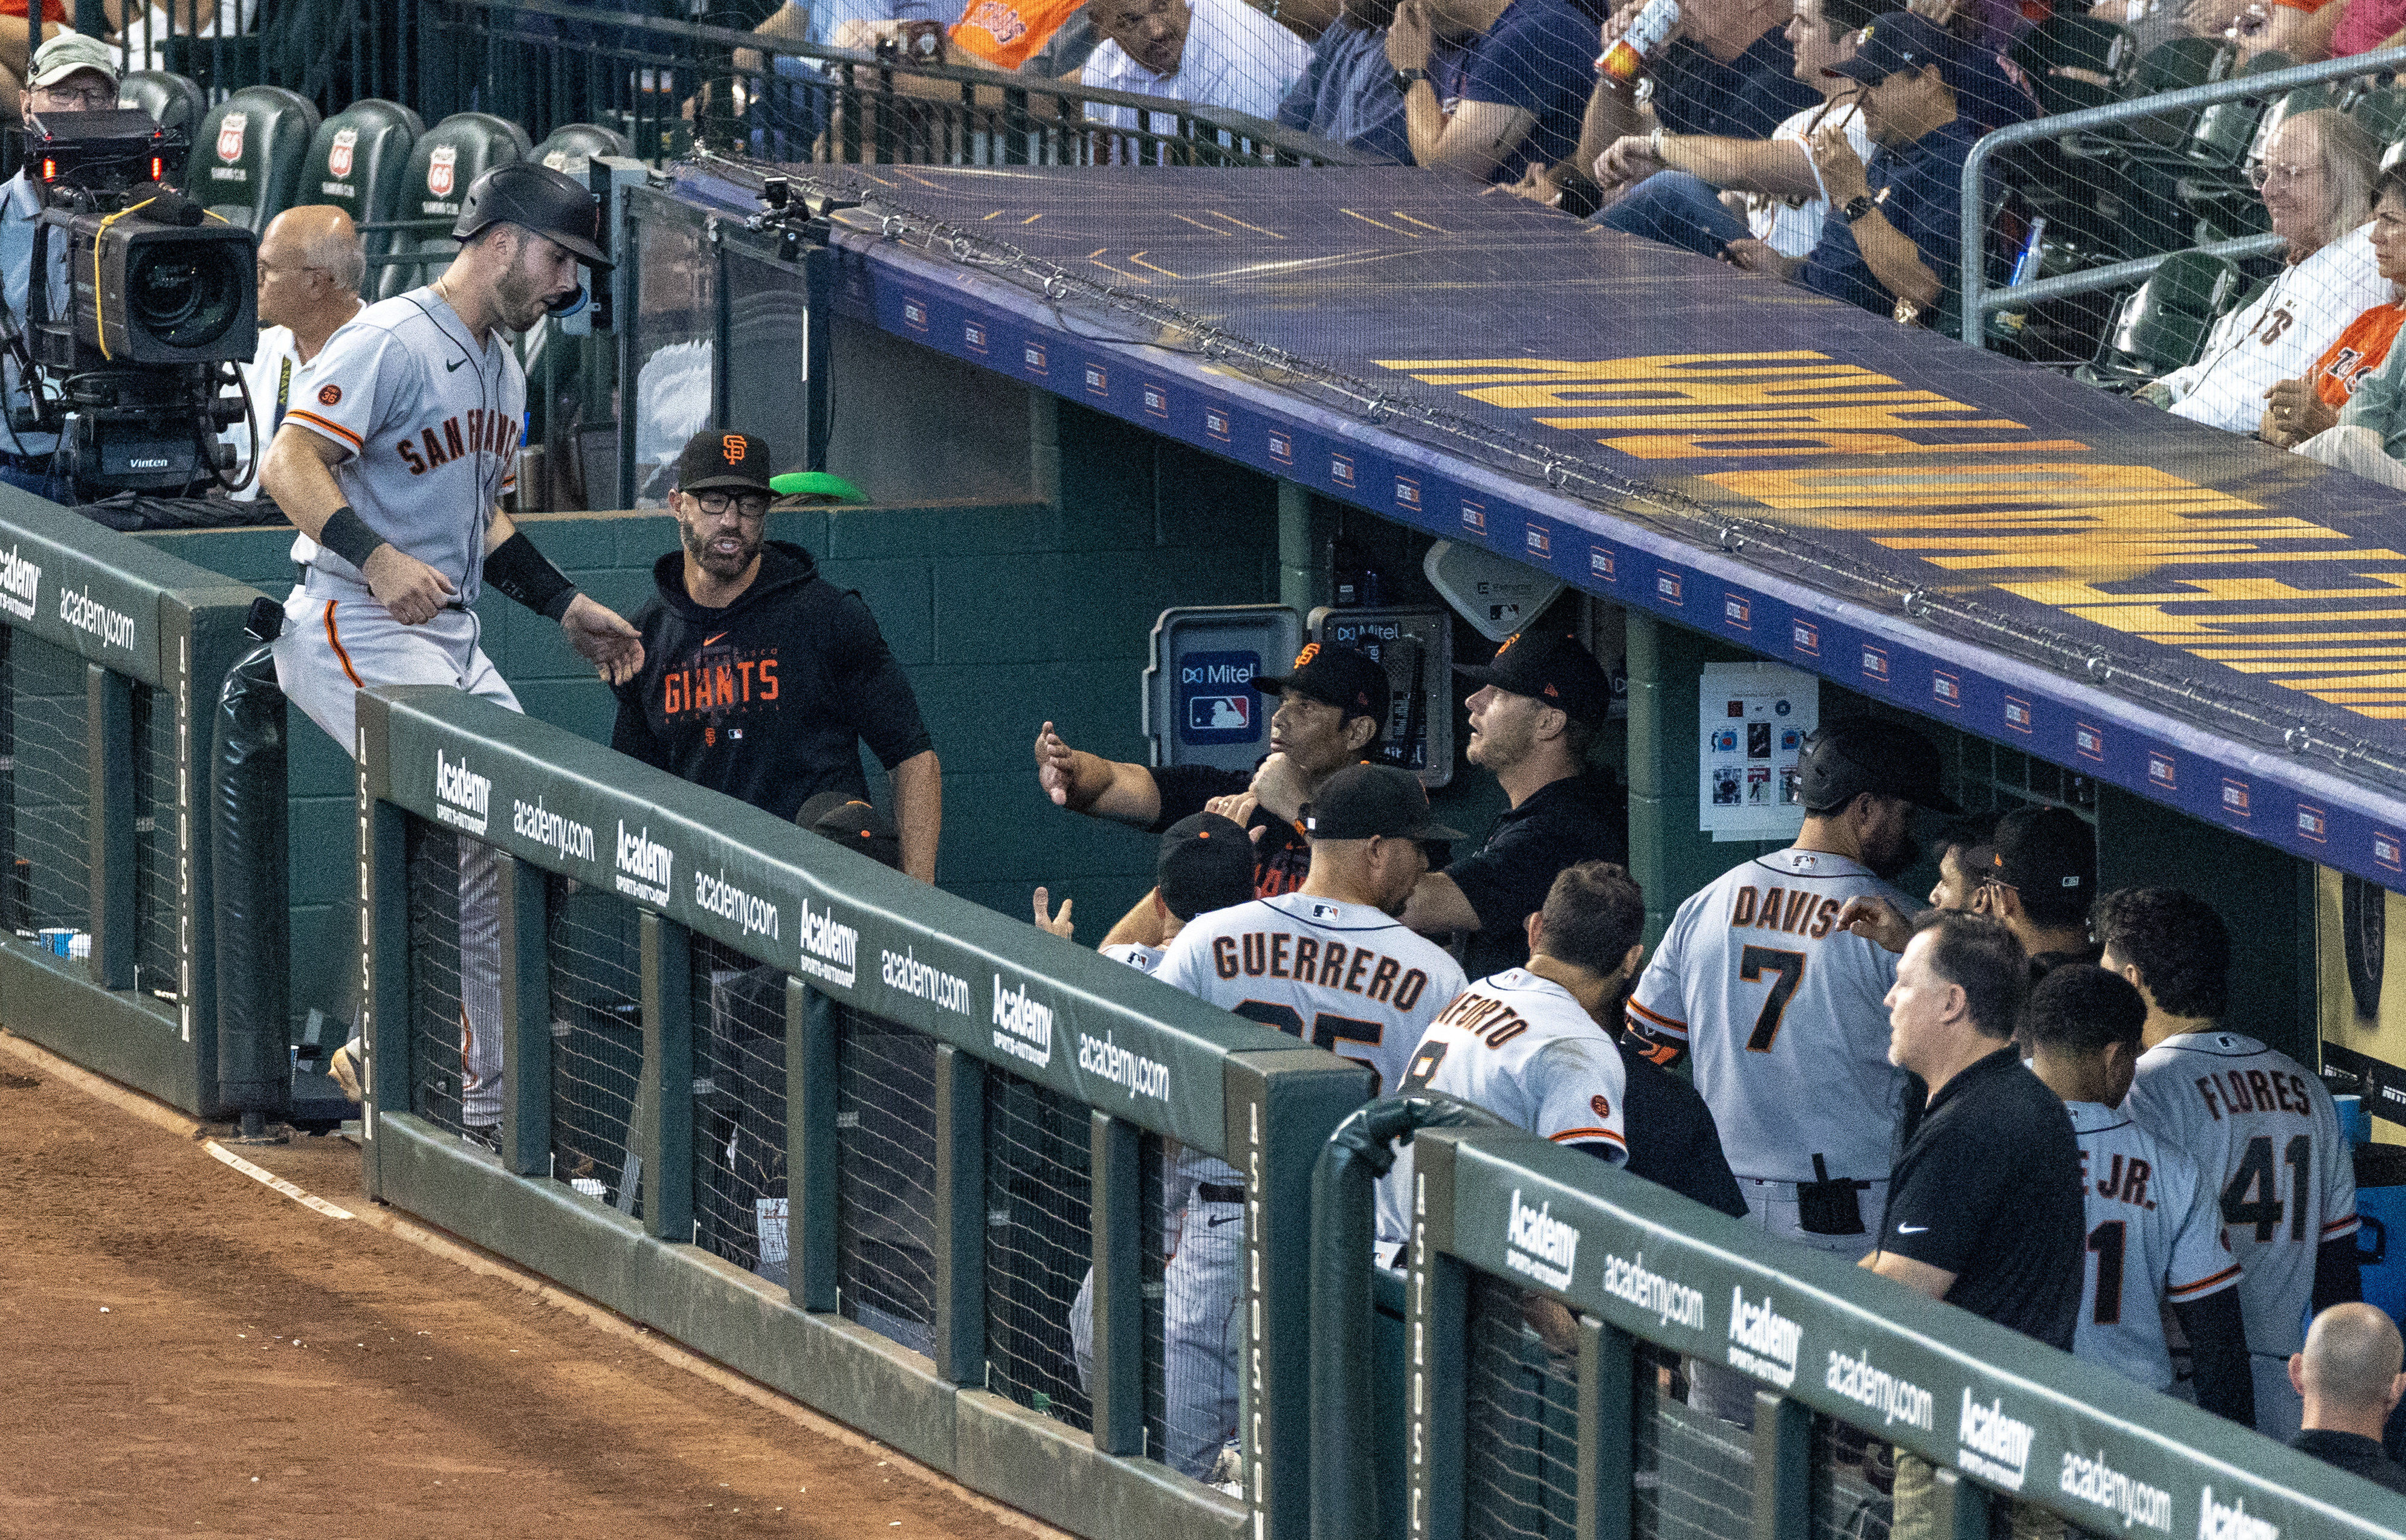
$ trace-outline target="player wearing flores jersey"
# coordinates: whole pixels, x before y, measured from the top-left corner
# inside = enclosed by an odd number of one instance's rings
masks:
[[[2215,1190],[2188,1156],[2139,1126],[2121,1106],[2140,1058],[2146,1006],[2128,982],[2093,965],[2061,965],[2035,986],[2021,1020],[2033,1072],[2064,1100],[2081,1152],[2088,1261],[2073,1351],[2159,1392],[2175,1390],[2175,1366],[2168,1347],[2159,1305],[2172,1308],[2192,1350],[2194,1399],[2206,1409],[2252,1426],[2255,1404],[2239,1294],[2241,1268],[2227,1241]]]
[[[2329,1095],[2311,1070],[2255,1039],[2217,1028],[2227,1003],[2228,932],[2215,911],[2193,895],[2168,889],[2131,889],[2105,896],[2093,921],[2107,968],[2131,982],[2146,1003],[2145,1046],[2126,1108],[2140,1125],[2190,1154],[2217,1195],[2230,1244],[2243,1270],[2239,1289],[2253,1371],[2257,1431],[2286,1440],[2300,1431],[2303,1402],[2286,1374],[2286,1360],[2302,1349],[2305,1316],[2361,1297],[2355,1242],[2357,1222],[2352,1163]]]
[[[1300,890],[1202,915],[1182,928],[1154,970],[1162,981],[1241,1016],[1284,1030],[1372,1068],[1378,1093],[1394,1090],[1430,1024],[1462,992],[1466,981],[1451,956],[1394,920],[1428,865],[1419,841],[1462,837],[1431,822],[1425,792],[1409,773],[1388,766],[1354,765],[1327,775],[1302,812],[1311,861]],[[1245,1192],[1241,1174],[1221,1160],[1189,1153],[1174,1180],[1188,1194],[1179,1247],[1166,1272],[1167,1460],[1173,1467],[1200,1479],[1237,1428]]]
[[[1754,1221],[1771,1231],[1853,1259],[1869,1252],[1875,1240],[1861,1218],[1865,1194],[1875,1214],[1885,1198],[1904,1076],[1889,1063],[1888,1012],[1881,1003],[1897,975],[1895,956],[1838,923],[1847,900],[1873,897],[1908,913],[1917,906],[1881,875],[1910,863],[1913,808],[1960,812],[1940,790],[1937,753],[1907,728],[1860,718],[1827,725],[1807,742],[1799,770],[1806,817],[1795,846],[1735,868],[1682,904],[1628,1007],[1628,1027],[1649,1055],[1665,1063],[1685,1049]]]

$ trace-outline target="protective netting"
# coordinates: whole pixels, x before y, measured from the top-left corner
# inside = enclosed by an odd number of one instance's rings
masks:
[[[1561,1307],[1487,1274],[1474,1274],[1470,1284],[1465,1337],[1465,1394],[1463,1484],[1465,1536],[1572,1540],[1578,1518],[1578,1372],[1574,1317]]]
[[[641,1163],[632,1140],[643,1064],[642,989],[639,911],[616,897],[554,874],[546,879],[546,954],[550,991],[552,1164],[554,1177],[633,1216],[641,1212]]]
[[[837,1042],[838,1280],[842,1314],[916,1351],[931,1352],[935,1303],[936,1194],[935,1180],[936,1042],[933,1038],[864,1012],[839,1007]]]
[[[4,710],[9,781],[10,869],[6,892],[11,927],[21,934],[58,926],[79,932],[90,929],[88,713],[85,662],[77,655],[12,629],[0,659],[0,710]]]
[[[1643,1540],[1720,1540],[1749,1533],[1753,1512],[1753,1454],[1750,1431],[1663,1391],[1661,1381],[1668,1367],[1646,1367],[1637,1375],[1634,1405],[1635,1457],[1635,1533]]]
[[[1811,1540],[1888,1540],[1893,1512],[1887,1489],[1892,1482],[1893,1450],[1880,1440],[1818,1413],[1814,1419],[1811,1456]]]
[[[460,972],[460,897],[458,877],[461,841],[452,830],[413,818],[406,835],[409,961],[408,976],[411,1111],[455,1134],[464,1129],[462,1026],[465,1019]]]
[[[986,1388],[1080,1429],[1091,1428],[1091,1403],[1082,1384],[1071,1342],[1070,1319],[1092,1261],[1090,1111],[1082,1102],[992,1067],[986,1076]]]
[[[699,935],[691,943],[694,1119],[693,1203],[697,1245],[777,1282],[787,1277],[786,972]]]
[[[178,948],[180,887],[177,794],[179,767],[173,696],[138,683],[134,686],[133,717],[135,949],[134,990],[145,997],[173,1004],[179,989]]]

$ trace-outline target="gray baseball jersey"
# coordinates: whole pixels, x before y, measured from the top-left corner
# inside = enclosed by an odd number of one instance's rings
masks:
[[[2186,1304],[2239,1285],[2242,1270],[2227,1240],[2216,1194],[2189,1156],[2146,1131],[2124,1111],[2091,1102],[2067,1102],[2081,1151],[2088,1261],[2073,1352],[2158,1391],[2170,1389],[2175,1378],[2163,1329],[2160,1304]]]
[[[1693,1057],[1693,1082],[1714,1116],[1732,1169],[1738,1177],[1790,1181],[1816,1180],[1813,1156],[1822,1154],[1831,1178],[1883,1180],[1890,1170],[1904,1078],[1887,1060],[1890,1028],[1882,1000],[1895,979],[1897,956],[1834,925],[1839,909],[1855,897],[1880,897],[1909,915],[1919,904],[1847,856],[1790,848],[1736,867],[1682,903],[1629,1004],[1628,1025],[1647,1044],[1686,1048]]]
[[[2341,1135],[2330,1095],[2314,1072],[2256,1039],[2218,1030],[2169,1038],[2142,1056],[2125,1109],[2140,1125],[2194,1158],[2208,1188],[2216,1192],[2229,1240],[2243,1271],[2238,1286],[2257,1387],[2258,1431],[2285,1438],[2296,1433],[2300,1409],[2286,1371],[2286,1359],[2302,1349],[2319,1246],[2358,1229],[2351,1151]]]
[[[463,607],[478,598],[485,538],[499,497],[512,488],[527,394],[522,366],[498,328],[480,348],[460,317],[429,288],[421,288],[366,308],[332,338],[312,370],[313,389],[287,408],[286,422],[300,424],[338,444],[347,454],[334,468],[335,481],[352,509],[377,535],[449,578]],[[361,574],[338,555],[320,549],[313,562],[321,571],[356,579]]]
[[[1626,1163],[1627,1145],[1623,1101],[1625,1073],[1619,1050],[1564,986],[1522,968],[1510,968],[1472,984],[1428,1027],[1410,1061],[1400,1088],[1435,1090],[1480,1106],[1512,1124],[1559,1143],[1587,1145],[1606,1151],[1614,1165]],[[1378,1187],[1378,1232],[1382,1246],[1408,1239],[1412,1172],[1411,1147],[1399,1146],[1394,1166]]]

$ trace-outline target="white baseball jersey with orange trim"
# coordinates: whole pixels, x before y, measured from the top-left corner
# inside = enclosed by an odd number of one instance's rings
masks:
[[[1904,1075],[1888,1061],[1889,1024],[1883,999],[1895,978],[1898,957],[1835,926],[1835,915],[1850,897],[1879,897],[1909,915],[1922,906],[1849,857],[1789,848],[1734,867],[1680,906],[1629,1003],[1628,1025],[1646,1046],[1687,1049],[1693,1057],[1693,1082],[1714,1116],[1732,1171],[1740,1178],[1800,1182],[1817,1180],[1813,1155],[1824,1155],[1829,1178],[1885,1180],[1890,1171]]]
[[[2186,1304],[2239,1286],[2243,1271],[2225,1236],[2216,1193],[2189,1156],[2141,1127],[2127,1112],[2092,1102],[2066,1102],[2082,1154],[2087,1231],[2087,1274],[2074,1346],[2075,1356],[2103,1364],[2153,1390],[2168,1390],[2176,1378],[2163,1330],[2160,1304]]]
[[[1523,968],[1510,968],[1472,984],[1427,1029],[1408,1064],[1400,1090],[1434,1090],[1474,1103],[1516,1126],[1559,1143],[1587,1146],[1617,1166],[1628,1160],[1623,1099],[1625,1073],[1620,1051],[1565,987]],[[1410,1146],[1405,1145],[1377,1192],[1379,1239],[1383,1245],[1408,1240],[1412,1169]]]
[[[498,499],[513,487],[526,400],[525,374],[516,354],[498,327],[481,347],[453,309],[427,286],[368,307],[333,337],[312,370],[313,389],[288,407],[285,418],[336,443],[347,453],[333,473],[345,500],[375,534],[449,578],[463,607],[478,597],[485,540]],[[361,574],[338,555],[320,549],[311,562],[319,571],[357,580]]]
[[[2207,1186],[2217,1194],[2229,1244],[2243,1271],[2239,1285],[2245,1334],[2256,1378],[2258,1431],[2285,1439],[2298,1433],[2302,1406],[2286,1374],[2286,1360],[2301,1349],[2320,1244],[2357,1230],[2352,1151],[2341,1134],[2330,1095],[2315,1073],[2255,1038],[2215,1030],[2171,1037],[2143,1055],[2125,1109],[2138,1123],[2195,1159]]]

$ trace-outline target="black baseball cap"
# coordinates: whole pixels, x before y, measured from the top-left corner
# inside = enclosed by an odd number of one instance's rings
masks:
[[[1370,716],[1383,723],[1389,704],[1389,683],[1386,669],[1358,650],[1314,642],[1305,645],[1286,676],[1255,676],[1252,687],[1273,698],[1290,689],[1338,708],[1348,716]]]
[[[1221,815],[1201,812],[1174,823],[1162,836],[1156,869],[1159,894],[1169,912],[1182,921],[1247,901],[1253,897],[1255,857],[1253,848],[1243,827]]]
[[[1396,767],[1362,763],[1337,770],[1322,782],[1301,811],[1306,835],[1312,840],[1347,841],[1386,837],[1430,841],[1452,841],[1466,838],[1459,831],[1434,824],[1425,790],[1416,776]]]
[[[2022,892],[2026,898],[2043,893],[2085,900],[2094,895],[2096,881],[2095,839],[2088,825],[2070,810],[2050,805],[2017,809],[2001,818],[1988,852],[1989,861],[1981,873]]]
[[[1826,67],[1822,73],[1875,86],[1899,71],[1917,69],[1934,64],[1949,69],[1955,64],[1958,51],[1953,37],[1946,29],[1912,12],[1900,10],[1880,15],[1862,29],[1857,52],[1844,64]]]
[[[1608,715],[1611,700],[1610,680],[1590,652],[1567,632],[1521,633],[1507,638],[1488,665],[1454,665],[1454,672],[1477,684],[1532,698],[1564,711],[1573,720],[1585,724],[1602,724]]]
[[[688,493],[713,489],[749,489],[774,496],[771,482],[773,456],[768,442],[757,435],[707,429],[692,436],[679,457],[677,473],[677,489]]]
[[[1865,792],[1899,797],[1925,809],[1949,815],[1961,814],[1963,809],[1942,790],[1943,762],[1937,750],[1916,731],[1875,717],[1854,717],[1823,724],[1804,744],[1798,766],[1803,804],[1811,812],[1833,812]]]
[[[820,792],[805,801],[796,815],[795,824],[898,870],[901,864],[899,832],[890,816],[869,802],[840,790]]]

